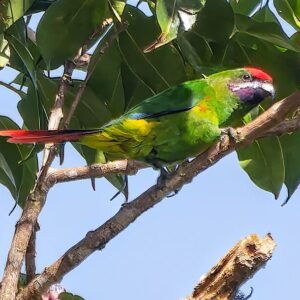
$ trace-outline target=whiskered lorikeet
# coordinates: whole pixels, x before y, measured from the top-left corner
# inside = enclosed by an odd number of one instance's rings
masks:
[[[221,128],[232,126],[254,107],[267,97],[274,96],[274,88],[271,76],[262,70],[254,67],[246,67],[217,73],[203,79],[193,80],[168,89],[143,101],[118,118],[98,129],[82,130],[39,130],[35,131],[19,130],[6,130],[0,131],[0,136],[9,136],[8,142],[15,143],[59,143],[67,141],[77,142],[92,148],[103,151],[110,160],[126,158],[144,161],[158,167],[183,160],[196,155],[206,150],[221,135]]]

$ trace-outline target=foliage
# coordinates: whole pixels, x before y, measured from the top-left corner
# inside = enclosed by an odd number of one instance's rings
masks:
[[[97,128],[108,122],[144,99],[182,81],[201,77],[223,69],[252,65],[261,67],[272,73],[277,89],[277,99],[287,96],[299,87],[300,57],[299,34],[288,37],[267,2],[260,0],[197,0],[168,0],[146,1],[153,15],[148,17],[136,7],[125,5],[125,1],[107,0],[108,1],[29,0],[27,1],[2,1],[0,8],[0,67],[10,66],[20,73],[11,87],[20,97],[18,108],[24,122],[22,127],[31,129],[45,128],[54,97],[57,92],[58,79],[44,75],[50,70],[60,67],[65,60],[73,58],[80,46],[85,45],[94,55],[92,59],[95,69],[88,82],[82,98],[70,124],[70,128]],[[299,133],[293,133],[279,138],[273,137],[258,141],[237,153],[242,167],[257,186],[273,193],[277,198],[284,183],[290,198],[300,182],[299,163]],[[22,205],[33,184],[37,170],[37,152],[42,150],[38,147],[9,145],[0,139],[0,182],[7,187],[16,201]],[[103,31],[101,38],[88,39],[106,18],[113,18],[115,28],[121,26],[120,21],[129,23],[128,29],[121,33],[116,41],[97,60],[95,57],[114,30]],[[278,14],[298,32],[300,12],[298,1],[287,0],[281,1],[273,0]],[[27,34],[25,21],[27,16],[40,11],[45,11],[38,25],[35,40]],[[77,79],[68,91],[64,113],[67,114],[82,81]],[[95,161],[97,154],[82,147],[75,147],[88,163]],[[16,123],[4,116],[0,116],[0,128],[17,128]],[[109,177],[110,181],[119,188],[123,185],[121,177]]]

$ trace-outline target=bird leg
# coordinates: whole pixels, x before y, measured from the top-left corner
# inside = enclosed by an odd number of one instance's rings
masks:
[[[159,186],[163,186],[165,181],[166,180],[175,173],[176,169],[171,171],[166,167],[160,167],[160,174],[157,180],[157,185]],[[181,189],[175,189],[171,194],[166,197],[169,198],[170,198],[176,195],[180,190]]]
[[[224,143],[226,141],[226,137],[228,137],[232,142],[237,143],[239,142],[239,137],[235,129],[231,127],[224,127],[226,128],[221,128],[221,133],[220,137],[221,143]]]

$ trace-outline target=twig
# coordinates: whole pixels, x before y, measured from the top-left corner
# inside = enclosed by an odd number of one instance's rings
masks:
[[[95,56],[95,52],[92,57],[94,58],[93,63],[94,64],[89,64],[87,73],[85,78],[82,82],[71,106],[68,114],[64,122],[64,128],[68,128],[69,125],[72,117],[74,114],[83,94],[88,82],[92,75],[96,67],[98,62],[105,52],[106,49],[115,41],[119,34],[127,28],[127,23],[121,25],[114,33],[113,33],[109,36],[107,41],[103,43],[103,45],[98,49],[97,50],[97,54],[99,54]],[[106,26],[111,26],[112,29],[112,19],[108,19],[106,23]]]
[[[17,300],[26,300],[30,299],[46,290],[52,284],[61,280],[63,276],[76,267],[95,251],[104,248],[108,242],[125,229],[141,215],[146,211],[158,203],[165,197],[173,191],[178,190],[184,185],[190,182],[197,175],[216,163],[222,158],[235,150],[251,143],[256,139],[266,135],[272,128],[284,120],[287,114],[296,110],[300,105],[300,91],[297,92],[283,100],[276,103],[269,109],[250,123],[243,127],[236,129],[236,133],[238,137],[235,141],[229,137],[225,137],[220,141],[216,143],[205,152],[201,154],[192,161],[183,163],[174,174],[163,181],[151,187],[134,200],[124,206],[111,218],[95,230],[88,233],[84,238],[71,248],[60,258],[38,276],[18,295]],[[81,179],[73,175],[72,180]]]
[[[255,274],[260,269],[264,266],[271,257],[276,245],[270,234],[266,235],[262,240],[257,235],[253,234],[241,240],[204,276],[200,280],[200,282],[196,285],[192,294],[184,299],[187,300],[213,300],[217,299],[228,300],[233,299],[241,285]]]
[[[88,166],[73,168],[55,169],[51,168],[48,175],[47,182],[48,188],[52,187],[56,183],[68,182],[76,180],[88,179],[93,178],[100,178],[106,175],[111,174],[122,174],[133,175],[143,168],[149,167],[150,166],[142,162],[138,161],[118,160],[120,161],[115,161],[104,164],[96,164]]]

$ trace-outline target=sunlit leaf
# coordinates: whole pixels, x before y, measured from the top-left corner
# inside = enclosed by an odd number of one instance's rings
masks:
[[[274,0],[274,5],[277,10],[278,14],[286,21],[298,31],[299,31],[300,27],[300,5],[299,1],[295,0]]]
[[[23,16],[30,7],[35,0],[2,0],[0,4],[0,33],[2,33],[19,19]]]

